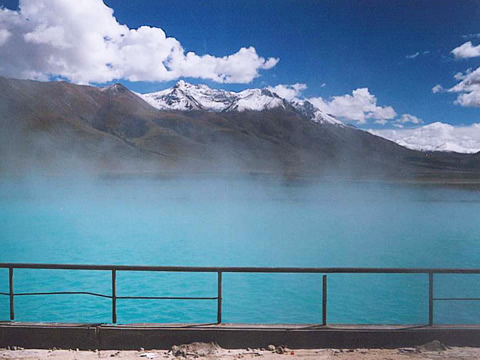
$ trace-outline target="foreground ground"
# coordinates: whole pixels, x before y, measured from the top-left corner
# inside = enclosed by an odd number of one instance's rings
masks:
[[[57,349],[46,350],[13,348],[13,349],[0,349],[0,359],[44,359],[81,360],[109,358],[128,359],[177,359],[181,358],[194,359],[198,358],[207,359],[254,359],[258,358],[267,359],[317,359],[324,360],[331,359],[340,360],[344,359],[375,360],[440,359],[480,359],[480,348],[458,347],[446,347],[438,342],[434,342],[415,348],[385,349],[299,349],[294,350],[281,347],[269,346],[269,349],[223,349],[213,344],[200,344],[196,343],[177,347],[175,346],[170,350],[156,350],[118,351],[114,350],[102,351],[57,350]]]

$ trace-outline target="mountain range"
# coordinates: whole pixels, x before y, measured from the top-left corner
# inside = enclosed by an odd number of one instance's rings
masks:
[[[237,93],[219,89],[212,89],[205,85],[193,85],[181,80],[174,87],[157,92],[145,94],[138,94],[147,102],[157,109],[165,111],[191,111],[196,110],[200,111],[225,112],[265,111],[274,109],[295,110],[315,122],[325,124],[331,124],[344,126],[342,122],[331,115],[323,112],[308,101],[287,101],[275,93],[267,89],[248,89]]]
[[[480,154],[464,154],[416,151],[405,148],[393,142],[345,124],[306,101],[291,102],[266,89],[251,89],[236,93],[208,88],[204,85],[191,85],[181,80],[172,88],[149,94],[136,94],[120,84],[101,88],[61,82],[40,82],[0,77],[0,173],[14,174],[32,171],[44,173],[73,173],[89,171],[98,173],[141,174],[195,174],[204,173],[281,175],[290,177],[303,176],[332,176],[397,178],[435,178],[478,179],[480,172]]]

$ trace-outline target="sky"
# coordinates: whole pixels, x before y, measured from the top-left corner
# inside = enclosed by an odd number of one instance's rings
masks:
[[[331,0],[145,0],[141,1],[121,0],[24,0],[20,1],[0,1],[0,74],[4,76],[35,79],[44,81],[61,79],[82,84],[102,85],[118,82],[137,92],[152,92],[172,86],[180,79],[197,84],[237,91],[247,88],[270,87],[286,98],[308,99],[318,107],[357,127],[376,130],[413,128],[439,122],[459,127],[468,127],[480,122],[480,1],[408,0],[371,1]]]

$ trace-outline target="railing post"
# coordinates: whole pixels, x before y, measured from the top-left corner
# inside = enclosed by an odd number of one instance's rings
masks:
[[[14,293],[13,274],[13,268],[11,267],[9,267],[9,288],[10,308],[10,320],[13,321],[14,319]]]
[[[434,299],[433,295],[434,289],[433,274],[431,271],[429,274],[429,326],[432,326],[433,324],[433,299]]]
[[[117,321],[116,302],[116,270],[112,270],[112,322],[114,325]]]
[[[220,324],[222,323],[222,272],[220,271],[216,274],[218,274],[217,284],[218,288],[217,297],[217,323]]]
[[[323,275],[322,278],[322,324],[324,327],[327,323],[327,275]]]

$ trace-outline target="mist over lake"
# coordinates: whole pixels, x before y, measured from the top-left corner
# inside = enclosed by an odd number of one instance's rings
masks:
[[[183,178],[72,178],[40,177],[0,180],[0,236],[2,240],[0,262],[96,264],[226,266],[314,267],[446,267],[477,268],[480,260],[480,193],[467,189],[357,181],[288,181],[271,178]],[[428,302],[428,284],[426,275],[333,275],[329,276],[329,321],[333,323],[426,323]],[[224,322],[267,323],[319,323],[321,319],[321,276],[308,274],[224,274]],[[16,297],[16,320],[25,321],[110,322],[110,300],[81,296],[59,296]],[[118,276],[118,296],[216,296],[216,274],[143,273],[121,272]],[[216,301],[162,301],[118,300],[119,323],[146,322],[215,322]],[[95,291],[108,294],[110,290],[110,272],[53,270],[15,270],[15,291]],[[438,296],[479,297],[479,276],[437,275],[434,289]],[[439,323],[480,322],[476,316],[480,305],[473,302],[441,302],[435,307],[435,321]],[[0,319],[8,319],[8,297],[0,297]],[[0,292],[8,292],[8,272],[0,270]]]

